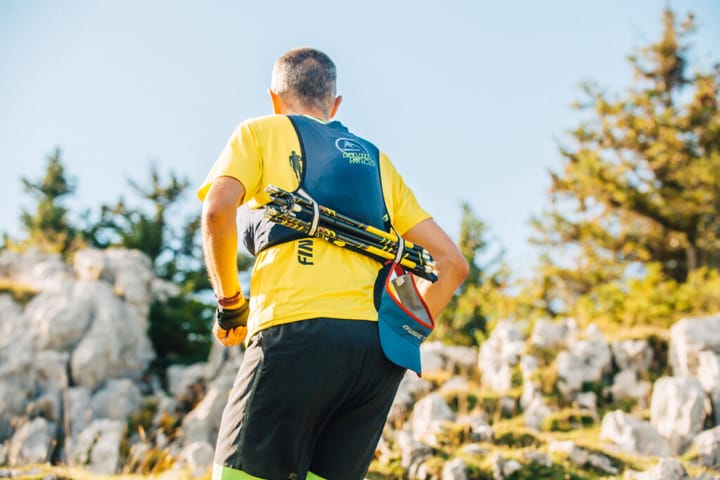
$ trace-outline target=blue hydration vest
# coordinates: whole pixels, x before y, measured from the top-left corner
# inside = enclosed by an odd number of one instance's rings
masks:
[[[323,123],[304,116],[293,115],[289,117],[299,139],[301,153],[292,152],[288,159],[299,181],[298,189],[307,192],[317,203],[364,223],[386,231],[390,231],[390,224],[381,184],[379,151],[372,143],[353,134],[338,121]],[[255,255],[270,246],[308,237],[303,233],[275,223],[263,217],[264,207],[250,211],[248,226],[244,232],[243,239],[246,248]]]

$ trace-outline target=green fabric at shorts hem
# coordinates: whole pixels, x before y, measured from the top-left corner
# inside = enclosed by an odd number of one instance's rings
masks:
[[[217,464],[213,464],[212,480],[265,480],[236,469]],[[309,471],[305,480],[328,480]]]

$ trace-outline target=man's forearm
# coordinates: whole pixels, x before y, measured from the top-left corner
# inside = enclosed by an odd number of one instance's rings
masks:
[[[231,297],[239,291],[239,286],[237,266],[237,228],[234,208],[231,213],[227,208],[223,212],[209,211],[206,207],[203,212],[202,223],[203,246],[206,266],[215,294],[219,297]]]
[[[435,258],[436,264],[436,272],[438,280],[433,283],[427,280],[421,278],[417,279],[418,284],[418,288],[433,317],[436,318],[444,309],[448,304],[456,291],[466,277],[466,270],[464,264],[452,256],[447,258]]]
[[[207,270],[216,295],[220,298],[232,297],[240,290],[237,267],[237,241],[238,237],[236,221],[237,209],[245,193],[243,185],[236,179],[224,176],[216,179],[208,190],[203,206],[201,217],[201,227],[203,239],[203,249]]]
[[[433,317],[436,318],[448,304],[457,289],[465,279],[468,273],[468,264],[457,247],[447,234],[431,219],[427,219],[409,230],[404,237],[412,242],[423,246],[433,257],[436,263],[437,282],[432,283],[423,279],[418,280],[420,292]]]

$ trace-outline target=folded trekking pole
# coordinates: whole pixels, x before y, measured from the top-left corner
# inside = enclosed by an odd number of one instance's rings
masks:
[[[433,271],[435,264],[429,253],[420,246],[404,240],[398,235],[384,231],[346,216],[334,210],[318,204],[312,200],[297,193],[286,191],[270,184],[266,189],[272,200],[267,206],[265,216],[271,221],[314,237],[322,239],[335,245],[355,251],[381,262],[392,259],[416,275],[433,282],[438,279]]]

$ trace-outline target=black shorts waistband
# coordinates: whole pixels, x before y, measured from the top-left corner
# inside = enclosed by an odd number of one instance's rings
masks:
[[[313,318],[274,326],[260,331],[255,336],[262,336],[262,343],[266,349],[272,349],[274,353],[294,353],[300,349],[304,351],[329,351],[353,349],[381,349],[376,321],[362,320],[353,320],[330,318]]]

